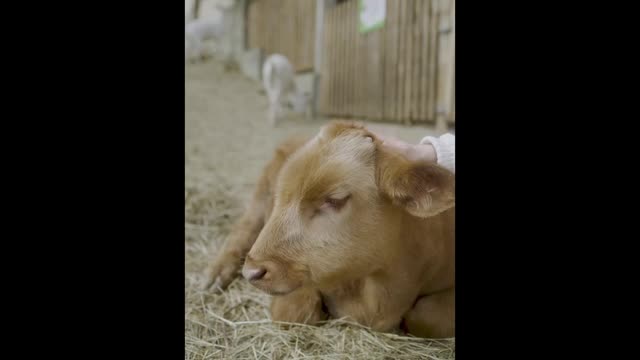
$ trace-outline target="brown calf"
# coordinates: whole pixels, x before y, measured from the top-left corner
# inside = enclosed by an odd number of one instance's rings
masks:
[[[323,127],[319,134],[310,140],[292,139],[281,145],[261,176],[250,207],[232,230],[223,249],[209,267],[207,286],[214,284],[224,289],[235,277],[246,257],[242,273],[255,287],[274,295],[271,309],[273,321],[314,323],[328,317],[349,317],[378,331],[390,331],[402,324],[411,333],[418,336],[437,338],[454,337],[454,210],[454,175],[436,164],[411,163],[392,149],[384,147],[376,137],[362,126],[335,121]]]

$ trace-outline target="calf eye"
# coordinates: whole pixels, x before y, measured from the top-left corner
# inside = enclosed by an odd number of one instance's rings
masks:
[[[335,198],[331,197],[327,198],[320,208],[323,210],[328,209],[336,210],[336,211],[341,209],[347,202],[350,198],[350,194],[346,196],[341,198]]]

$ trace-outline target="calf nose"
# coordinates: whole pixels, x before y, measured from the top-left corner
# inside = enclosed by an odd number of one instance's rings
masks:
[[[250,281],[259,280],[264,277],[267,272],[267,270],[266,269],[262,267],[252,268],[245,266],[242,271],[243,276],[248,280]]]

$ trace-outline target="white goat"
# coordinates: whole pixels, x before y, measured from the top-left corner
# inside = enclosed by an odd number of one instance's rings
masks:
[[[300,113],[304,112],[307,119],[311,118],[310,94],[301,92],[297,87],[294,79],[295,75],[293,67],[287,58],[280,54],[273,54],[268,57],[263,64],[262,75],[263,84],[269,101],[269,106],[268,119],[271,125],[275,126],[278,119],[282,114],[282,105],[287,105],[291,107],[294,112]]]
[[[185,60],[195,61],[204,57],[203,41],[208,40],[214,40],[219,43],[228,28],[229,9],[224,8],[217,6],[218,11],[211,17],[196,19],[186,22],[185,27]]]

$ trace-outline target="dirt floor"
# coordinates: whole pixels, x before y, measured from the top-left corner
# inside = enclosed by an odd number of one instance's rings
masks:
[[[376,333],[343,321],[332,321],[320,327],[296,326],[288,330],[270,322],[268,308],[270,297],[251,286],[242,279],[237,279],[225,293],[217,295],[200,290],[203,270],[223,242],[232,222],[239,217],[248,202],[259,174],[277,144],[290,134],[314,134],[326,120],[307,121],[301,116],[290,116],[273,129],[266,121],[267,99],[260,91],[260,84],[236,72],[225,72],[221,63],[211,60],[206,63],[185,65],[185,132],[186,136],[185,157],[185,325],[186,359],[289,359],[306,358],[329,359],[412,359],[416,358],[445,359],[454,358],[454,341],[433,341]],[[427,127],[407,127],[373,123],[371,128],[414,142],[434,132]]]

